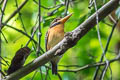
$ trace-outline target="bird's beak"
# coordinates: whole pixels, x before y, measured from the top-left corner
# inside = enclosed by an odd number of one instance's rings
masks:
[[[60,22],[65,23],[72,15],[72,13],[59,20]]]

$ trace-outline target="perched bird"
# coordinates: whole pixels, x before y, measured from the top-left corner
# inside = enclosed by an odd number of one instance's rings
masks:
[[[65,18],[60,18],[54,19],[52,23],[51,24],[51,25],[46,34],[45,40],[46,44],[45,42],[46,50],[47,51],[51,49],[57,44],[64,38],[64,32],[65,34],[64,29],[64,24],[70,17],[71,16],[73,15],[71,13],[70,15],[63,17]],[[52,68],[52,74],[55,74],[56,76],[57,72],[57,64],[59,61],[62,55],[61,56],[57,56],[55,57],[51,60]]]
[[[30,49],[28,47],[24,47],[20,49],[16,52],[16,53],[11,62],[11,64],[9,68],[8,69],[7,73],[8,75],[14,72],[22,67],[25,61],[30,53]]]

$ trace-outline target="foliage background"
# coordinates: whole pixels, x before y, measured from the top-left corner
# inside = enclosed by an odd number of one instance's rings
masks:
[[[58,64],[59,70],[66,69],[74,69],[78,68],[87,64],[91,64],[99,61],[102,53],[102,51],[100,47],[100,44],[98,40],[96,28],[94,28],[84,36],[77,44],[77,45],[67,51],[62,58]],[[5,42],[5,40],[2,35],[2,56],[10,65],[11,60],[15,54],[18,49],[19,49],[26,44],[29,39],[29,38],[22,34],[6,26],[2,29],[2,31],[8,41],[8,43]],[[73,30],[74,29],[84,21],[95,11],[93,6],[91,9],[88,8],[89,4],[89,0],[73,0],[74,2],[70,4],[68,11],[68,15],[69,13],[73,13],[73,15],[65,24],[65,32],[68,32]],[[32,0],[29,0],[25,6],[23,7],[21,11],[20,11],[24,26],[25,26],[26,30],[26,31],[30,36],[36,22],[38,13],[38,4],[34,3],[36,2]],[[61,16],[63,17],[64,16],[65,8],[67,7],[63,6],[62,5],[52,16],[48,16],[48,13],[52,12],[57,7],[49,9],[47,9],[41,8],[41,14],[42,18],[41,27],[42,34],[41,41],[41,46],[44,50],[45,52],[45,35],[49,26],[51,21],[55,18]],[[95,69],[96,68],[88,68],[90,69],[83,70],[76,73],[72,72],[59,72],[63,80],[92,80]],[[106,42],[109,35],[111,31],[112,27],[104,23],[112,24],[108,17],[107,16],[104,20],[99,23],[101,36],[102,43],[104,48],[105,48]],[[115,29],[109,48],[107,52],[106,58],[110,60],[116,57],[115,51],[115,47],[118,42],[120,42],[120,34],[118,28]],[[16,5],[15,0],[8,0],[3,20],[3,22],[17,9]],[[120,76],[119,78],[120,72],[120,65],[119,61],[111,64],[112,72],[112,76],[113,80],[120,80]],[[14,27],[24,31],[23,26],[18,13],[17,15],[12,18],[8,23],[10,25],[14,26]],[[47,7],[51,7],[60,4],[60,1],[55,0],[46,0],[41,0],[41,5]],[[33,43],[32,41],[29,45],[29,49],[30,47],[33,51],[27,59],[27,60],[25,64],[27,64],[36,58],[36,51],[33,47]],[[55,76],[51,74],[51,70],[49,70],[49,73],[48,80],[59,80],[58,76]],[[36,71],[33,72],[21,79],[22,80],[30,80],[32,79],[35,72]],[[109,0],[97,0],[97,7],[99,8]],[[41,79],[41,78],[40,70],[39,69],[35,70],[37,71],[36,75],[35,75],[33,80],[37,80]],[[110,76],[110,70],[108,69],[104,79],[107,80],[109,80]],[[42,66],[42,72],[43,78],[45,78],[46,72],[46,70],[44,66]],[[7,71],[8,67],[9,66],[2,65],[2,69],[5,73]],[[65,67],[61,65],[69,65],[69,66],[73,65],[77,65],[79,67]],[[24,0],[17,0],[19,6]],[[34,38],[36,41],[37,39],[37,32]],[[120,12],[118,9],[118,13]],[[5,63],[4,61],[1,62]],[[45,65],[49,65],[49,62],[48,64]],[[35,1],[39,2],[37,0]],[[56,1],[56,5],[55,2],[55,1]],[[0,6],[1,8],[1,4]]]

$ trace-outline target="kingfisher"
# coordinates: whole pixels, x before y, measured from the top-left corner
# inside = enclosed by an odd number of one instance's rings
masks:
[[[51,49],[61,41],[64,37],[65,32],[64,31],[64,25],[67,20],[73,15],[71,14],[68,15],[63,18],[57,18],[53,20],[47,32],[45,37],[45,41],[46,51],[50,50]],[[50,60],[52,67],[52,74],[57,75],[57,64],[62,56],[62,55],[58,56],[57,56],[51,59],[51,62]]]

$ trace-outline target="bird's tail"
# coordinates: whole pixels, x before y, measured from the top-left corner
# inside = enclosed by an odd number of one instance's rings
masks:
[[[52,66],[52,74],[57,75],[57,64],[53,62],[51,62]]]

